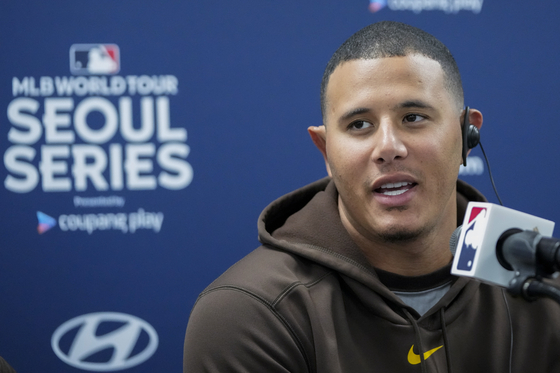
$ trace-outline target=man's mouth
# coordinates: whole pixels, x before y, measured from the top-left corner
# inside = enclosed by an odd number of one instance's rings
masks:
[[[404,193],[416,186],[418,184],[411,182],[396,182],[394,183],[388,183],[384,184],[380,187],[374,190],[376,193],[380,193],[389,196],[396,196]]]

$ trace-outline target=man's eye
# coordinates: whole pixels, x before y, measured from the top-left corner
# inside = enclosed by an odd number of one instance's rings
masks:
[[[423,120],[424,118],[423,116],[416,114],[409,114],[404,117],[404,122],[417,122]]]
[[[367,128],[372,126],[372,124],[366,121],[361,121],[355,121],[350,124],[350,129],[362,129]]]

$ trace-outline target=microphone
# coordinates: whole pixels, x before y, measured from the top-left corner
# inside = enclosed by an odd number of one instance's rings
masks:
[[[544,237],[537,232],[531,231],[523,231],[516,228],[512,228],[501,235],[496,247],[498,260],[504,268],[524,272],[538,267],[539,271],[547,274],[551,274],[560,270],[560,240],[552,237]]]
[[[560,269],[560,240],[544,237],[552,235],[555,223],[551,221],[491,203],[470,202],[467,207],[463,225],[454,231],[450,241],[451,251],[456,247],[451,273],[460,276],[472,277],[488,283],[508,288],[512,280],[521,273],[536,275],[537,271],[543,269],[553,272]],[[537,263],[538,259],[544,263]]]

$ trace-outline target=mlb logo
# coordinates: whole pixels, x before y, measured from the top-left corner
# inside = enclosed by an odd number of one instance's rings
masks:
[[[457,266],[457,269],[465,271],[471,271],[476,258],[477,250],[481,247],[486,227],[487,213],[487,208],[481,207],[472,207],[466,228]]]
[[[72,74],[81,75],[104,75],[115,74],[120,71],[120,54],[119,47],[115,44],[73,44],[70,49],[70,70]]]

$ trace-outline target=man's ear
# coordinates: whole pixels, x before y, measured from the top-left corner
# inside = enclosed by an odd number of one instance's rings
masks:
[[[333,177],[332,176],[329,164],[328,162],[326,138],[326,127],[323,125],[319,126],[311,126],[307,129],[313,142],[322,154],[324,158],[327,171],[329,176]]]
[[[469,113],[469,123],[473,125],[479,129],[479,132],[483,123],[483,118],[482,114],[479,110],[470,108]],[[467,155],[470,153],[471,149],[469,149],[467,153]]]
[[[483,122],[483,118],[482,114],[479,110],[471,108],[469,112],[469,122],[474,125],[480,130]]]

